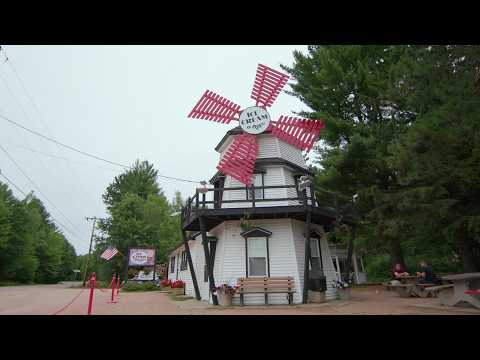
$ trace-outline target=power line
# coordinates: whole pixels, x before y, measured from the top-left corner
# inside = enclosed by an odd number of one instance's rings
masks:
[[[47,135],[51,136],[52,132],[49,127],[42,114],[33,97],[28,90],[26,86],[13,64],[12,60],[10,60],[4,48],[3,50],[6,60],[4,61],[9,63],[10,68],[16,77],[21,86],[29,99],[33,105],[45,130],[47,131]],[[66,167],[68,167],[70,171],[66,170],[71,174],[69,175],[74,175],[74,180],[77,184],[81,183],[78,180],[79,176],[76,174],[74,169],[70,165],[70,163],[65,163]],[[56,150],[58,151],[59,149],[57,144]],[[2,49],[0,46],[0,52]]]
[[[0,175],[4,178],[21,193],[25,196],[27,196],[27,194],[8,178],[0,171]]]
[[[119,166],[126,169],[131,169],[131,166],[119,163],[105,159],[95,155],[88,153],[65,144],[61,142],[42,134],[34,130],[30,129],[7,117],[1,114],[0,113],[0,117],[12,124],[18,127],[35,135],[43,138],[49,141],[53,142],[70,150],[81,154],[85,156],[93,158],[100,161],[106,162],[113,165]],[[185,179],[158,174],[159,177],[165,178],[178,181],[193,183],[197,184],[202,182],[201,181],[197,181]]]
[[[82,241],[82,244],[80,245],[85,245],[86,247],[86,243],[74,233],[67,227],[60,222],[61,221],[56,220],[52,217],[53,222],[56,223],[69,232],[76,237],[77,237],[78,240]],[[27,196],[27,194],[21,189],[11,180],[5,175],[0,171],[0,176],[2,176],[4,178],[13,186],[20,192],[25,196]],[[78,242],[77,245],[79,245]]]
[[[30,182],[45,199],[63,216],[75,229],[76,227],[60,209],[51,201],[48,198],[40,189],[35,183],[26,173],[10,154],[7,151],[1,144],[0,148],[16,166],[21,172]]]
[[[10,142],[4,142],[4,144],[8,143],[10,145],[23,149],[27,150],[31,152],[43,155],[52,158],[67,161],[65,162],[70,162],[85,165],[92,166],[96,168],[107,170],[111,171],[118,172],[118,168],[100,166],[96,164],[85,162],[74,160],[73,159],[48,153],[18,144]]]
[[[62,143],[48,136],[39,133],[33,130],[27,128],[13,121],[2,116],[5,120],[9,121],[13,124],[18,126],[36,135],[53,142],[58,145],[79,153],[83,155],[91,157],[97,160],[104,161],[109,163],[115,165],[128,169],[132,167],[126,165],[111,161],[83,151]],[[48,133],[52,133],[51,132],[48,126],[44,121],[41,113],[36,103],[25,85],[25,84],[14,67],[12,62],[7,55],[5,49],[0,46],[0,52],[3,51],[5,58],[5,62],[9,62],[8,63],[12,71],[21,85],[27,96],[32,103],[42,122]],[[196,181],[163,175],[161,174],[156,174],[160,177],[167,179],[178,181],[194,183],[196,184],[202,181]],[[23,112],[25,112],[22,107]]]
[[[130,168],[129,166],[108,160],[97,156],[83,151],[62,143],[54,139],[40,133],[34,130],[28,128],[12,120],[1,114],[0,113],[0,117],[14,125],[23,129],[33,134],[43,138],[56,144],[64,147],[68,149],[89,157],[112,164],[118,166],[125,168]]]

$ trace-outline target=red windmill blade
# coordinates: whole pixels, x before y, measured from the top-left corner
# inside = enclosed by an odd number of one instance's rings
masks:
[[[227,124],[239,113],[240,106],[217,94],[207,89],[203,95],[189,114],[188,117],[214,121]]]
[[[271,129],[272,135],[301,150],[310,151],[324,125],[324,121],[281,116],[277,122],[273,123],[266,108],[271,106],[289,79],[289,76],[259,63],[251,96],[256,102],[256,106],[251,106],[240,111],[240,106],[213,92],[208,90],[202,96],[188,116],[194,118],[204,119],[227,124],[234,120],[238,120],[243,133],[236,137],[225,153],[217,167],[221,172],[232,177],[248,186],[251,186],[254,168],[259,149],[255,136]]]
[[[257,71],[252,91],[251,98],[256,101],[256,106],[270,107],[273,103],[288,80],[289,76],[278,71],[270,68],[262,64],[258,64]]]
[[[294,117],[280,116],[279,120],[275,124],[271,124],[270,128],[272,131],[272,135],[300,149],[301,150],[310,151],[321,130],[325,125],[322,120],[306,119],[298,118]]]
[[[248,186],[251,186],[255,162],[258,154],[259,146],[254,135],[244,133],[236,137],[225,153],[217,167],[221,172],[234,178]]]

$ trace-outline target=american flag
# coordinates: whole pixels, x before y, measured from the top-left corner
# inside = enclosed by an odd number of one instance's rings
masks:
[[[119,251],[114,247],[109,247],[102,253],[100,257],[108,261],[109,260],[115,256]]]

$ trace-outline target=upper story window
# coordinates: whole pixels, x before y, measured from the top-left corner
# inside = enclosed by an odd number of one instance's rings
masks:
[[[314,269],[318,270],[322,269],[322,265],[321,256],[319,245],[319,240],[315,238],[311,238],[310,241],[310,248],[311,268]]]
[[[174,273],[175,271],[175,261],[176,257],[174,255],[171,259],[170,264],[170,273]]]
[[[262,173],[257,173],[255,174],[254,175],[252,185],[254,185],[254,187],[262,187],[264,186],[264,174]],[[254,193],[255,191],[254,198],[257,199],[264,199],[264,189],[257,189],[255,188]],[[247,200],[251,200],[253,197],[253,192],[251,188],[247,188]]]
[[[182,251],[181,258],[181,263],[180,270],[182,270],[182,271],[187,269],[188,264],[187,262],[187,258],[186,251]]]

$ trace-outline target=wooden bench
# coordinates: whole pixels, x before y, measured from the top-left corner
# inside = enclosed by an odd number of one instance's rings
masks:
[[[295,286],[293,277],[288,276],[286,277],[258,277],[240,278],[238,281],[238,292],[240,296],[240,305],[244,307],[244,294],[264,294],[265,298],[265,305],[268,305],[268,294],[277,293],[283,293],[287,294],[289,306],[293,304],[293,293],[295,293]]]

